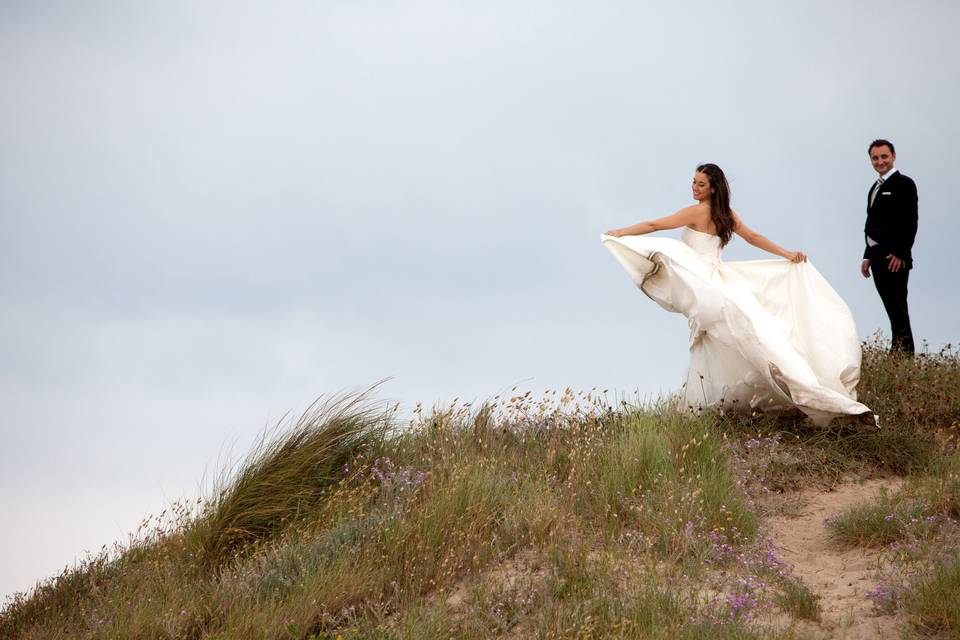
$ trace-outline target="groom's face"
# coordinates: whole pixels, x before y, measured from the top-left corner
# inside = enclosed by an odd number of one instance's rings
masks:
[[[873,147],[870,151],[870,157],[873,167],[881,176],[891,169],[894,165],[896,156],[887,145]]]

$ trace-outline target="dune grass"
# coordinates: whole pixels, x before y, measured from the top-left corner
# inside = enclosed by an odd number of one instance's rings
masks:
[[[897,493],[883,495],[871,502],[854,506],[828,524],[837,541],[848,545],[877,546],[884,548],[884,566],[880,573],[880,582],[871,595],[878,609],[890,613],[901,612],[909,621],[909,631],[923,636],[960,637],[960,523],[956,506],[960,500],[960,451],[944,449],[924,472],[912,476]]]
[[[214,497],[205,504],[203,513],[192,524],[189,534],[197,545],[203,560],[213,566],[218,566],[254,543],[262,542],[304,517],[323,499],[327,491],[341,479],[344,466],[363,454],[371,455],[378,450],[391,426],[389,410],[368,400],[365,393],[352,396],[341,396],[312,406],[284,433],[265,433],[246,459],[222,473],[213,491]]]
[[[801,635],[781,618],[817,621],[821,608],[816,594],[794,577],[765,536],[761,520],[780,491],[813,482],[829,485],[844,476],[896,472],[912,474],[905,492],[847,516],[849,533],[836,533],[850,544],[915,544],[913,561],[946,557],[953,548],[948,528],[957,515],[960,461],[951,451],[958,418],[958,363],[952,350],[904,361],[867,344],[861,398],[882,408],[882,428],[844,425],[819,430],[795,419],[708,413],[693,415],[660,407],[615,406],[597,391],[509,395],[478,406],[459,404],[417,412],[409,425],[396,425],[395,414],[368,394],[343,395],[315,406],[298,419],[266,434],[247,458],[220,474],[206,497],[147,521],[127,544],[107,549],[9,601],[0,613],[0,637],[34,638],[307,639],[314,638],[792,638]],[[898,583],[896,605],[916,612],[916,628],[952,629],[950,619],[931,618],[922,604],[952,595],[953,575],[942,561],[927,582]],[[900,401],[906,392],[919,412]]]

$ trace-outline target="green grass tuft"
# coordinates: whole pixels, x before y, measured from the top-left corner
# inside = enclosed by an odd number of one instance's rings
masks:
[[[204,559],[210,566],[219,566],[251,545],[264,542],[283,529],[296,523],[322,500],[329,489],[343,477],[343,468],[351,463],[361,454],[374,455],[391,426],[389,412],[380,406],[367,402],[365,393],[337,397],[311,407],[286,431],[264,436],[234,473],[224,473],[200,517],[193,523],[189,534],[197,544]]]
[[[903,539],[907,531],[906,524],[924,519],[925,514],[923,506],[905,500],[899,496],[884,495],[872,504],[863,504],[852,507],[839,516],[828,521],[827,525],[833,535],[837,540],[850,545],[869,546],[884,546]]]
[[[910,618],[911,624],[917,629],[928,634],[933,633],[940,634],[944,637],[955,638],[960,637],[960,571],[960,551],[955,550],[953,555],[935,567],[932,572],[917,581],[904,599],[903,605]]]
[[[810,590],[808,586],[798,579],[790,578],[782,582],[782,591],[775,601],[781,608],[799,619],[820,622],[822,613],[821,597]]]

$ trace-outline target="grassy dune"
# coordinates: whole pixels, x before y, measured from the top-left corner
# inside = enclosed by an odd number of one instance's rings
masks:
[[[207,496],[146,521],[125,546],[109,549],[6,603],[0,615],[1,638],[317,638],[799,638],[821,616],[818,595],[793,575],[764,531],[764,518],[785,508],[783,493],[800,486],[829,485],[842,477],[896,474],[909,478],[900,492],[854,508],[829,524],[839,544],[883,547],[888,561],[874,596],[877,610],[902,612],[906,635],[960,637],[960,456],[954,448],[960,419],[960,357],[950,348],[908,360],[889,356],[876,344],[866,344],[860,398],[881,415],[882,429],[851,425],[818,430],[795,418],[681,413],[664,408],[632,406],[602,393],[555,392],[499,398],[481,406],[455,405],[419,413],[411,425],[397,425],[394,412],[363,394],[332,399],[269,434],[241,464],[224,472]]]

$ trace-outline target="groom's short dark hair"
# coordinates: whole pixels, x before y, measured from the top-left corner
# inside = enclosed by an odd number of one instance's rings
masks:
[[[894,146],[891,142],[885,139],[877,139],[872,142],[868,148],[868,155],[871,153],[873,148],[883,146],[888,146],[892,154],[894,155],[896,154]]]

